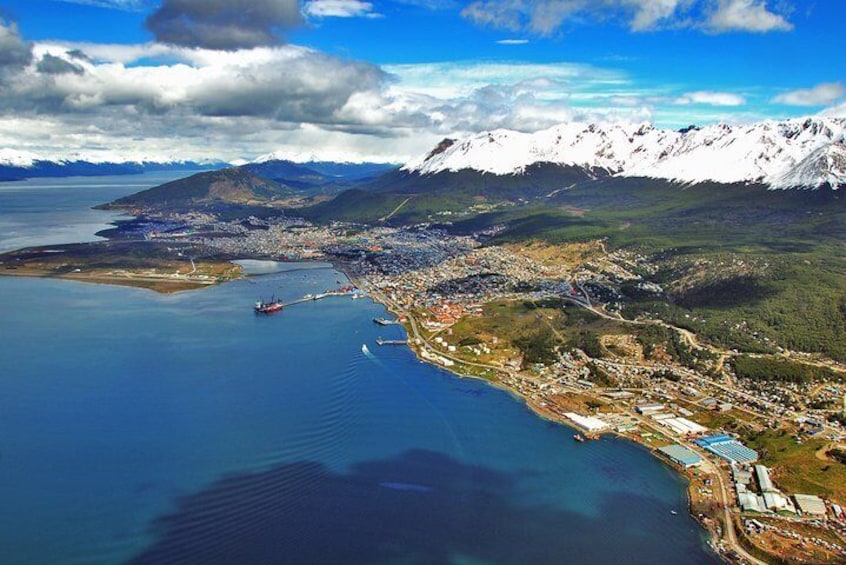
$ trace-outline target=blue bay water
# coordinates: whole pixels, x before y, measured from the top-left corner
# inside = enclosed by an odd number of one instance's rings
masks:
[[[336,286],[344,277],[327,265],[309,263],[196,292],[162,295],[145,290],[41,279],[0,278],[0,563],[715,563],[696,524],[687,514],[683,481],[640,447],[612,438],[578,445],[567,428],[542,421],[506,392],[423,365],[404,347],[377,347],[376,337],[399,337],[400,328],[375,326],[370,319],[386,312],[372,301],[335,298],[294,306],[275,316],[254,316],[250,306],[256,298],[273,294],[288,300]],[[0,216],[7,213],[0,192]]]
[[[10,182],[0,182],[0,252],[31,246],[70,243],[99,240],[94,234],[98,231],[111,227],[109,223],[121,215],[116,212],[93,211],[91,207],[188,175],[185,171],[148,173],[141,175],[130,175],[95,177],[41,178]]]

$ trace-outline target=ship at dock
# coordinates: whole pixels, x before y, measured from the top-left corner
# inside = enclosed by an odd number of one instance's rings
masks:
[[[373,318],[373,322],[379,325],[384,326],[395,325],[399,325],[399,322],[396,320],[391,320],[381,317],[375,317],[377,318]]]
[[[271,314],[282,310],[284,306],[282,301],[272,296],[271,301],[257,300],[254,305],[254,312],[257,314]]]

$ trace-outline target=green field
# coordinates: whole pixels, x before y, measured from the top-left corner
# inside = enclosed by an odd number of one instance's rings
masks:
[[[767,430],[763,432],[748,435],[745,439],[747,444],[761,454],[761,463],[774,469],[773,477],[778,487],[790,494],[815,494],[829,498],[841,504],[846,503],[846,465],[835,460],[817,457],[817,453],[826,446],[827,442],[821,439],[805,440],[799,445],[788,430]]]

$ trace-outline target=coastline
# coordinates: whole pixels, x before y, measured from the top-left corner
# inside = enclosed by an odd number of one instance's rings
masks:
[[[199,289],[243,277],[243,269],[228,257],[210,255],[202,250],[185,244],[164,244],[146,241],[107,241],[32,247],[0,253],[0,276],[65,279],[81,282],[143,288],[165,294]]]
[[[398,307],[389,299],[357,277],[343,261],[332,261],[333,266],[345,275],[351,284],[365,291],[373,301],[380,304],[390,313],[399,318],[407,318],[402,324],[409,341],[408,347],[420,361],[447,372],[458,378],[478,380],[492,387],[507,393],[524,404],[535,416],[555,424],[564,426],[578,433],[583,433],[582,429],[570,421],[507,384],[498,380],[487,379],[480,376],[462,373],[455,369],[436,362],[435,359],[422,355],[422,349],[428,345],[413,343],[417,337],[412,316]],[[766,565],[766,562],[760,560],[748,553],[741,543],[731,539],[727,532],[733,525],[719,526],[720,520],[713,521],[720,529],[708,527],[702,516],[695,514],[693,506],[694,490],[696,486],[690,474],[664,457],[654,448],[624,433],[611,429],[597,434],[597,439],[605,434],[628,441],[646,450],[653,456],[675,472],[687,485],[685,489],[686,493],[688,514],[699,524],[705,535],[709,550],[719,559],[727,563],[738,562],[719,550],[723,545],[747,562],[759,565]],[[515,374],[503,368],[494,368],[499,372],[511,376]],[[725,501],[725,492],[721,495]],[[721,478],[718,482],[722,484]]]
[[[408,346],[414,353],[418,360],[448,372],[455,377],[476,379],[507,393],[515,399],[521,401],[535,415],[545,420],[579,432],[583,430],[542,403],[536,402],[528,395],[500,379],[492,380],[477,375],[467,374],[437,362],[437,358],[450,357],[442,352],[428,356],[422,354],[430,345],[418,335],[414,318],[377,290],[370,287],[366,280],[360,279],[344,261],[334,258],[329,261],[323,260],[345,276],[351,284],[365,291],[372,300],[380,304],[390,313],[405,320],[402,324],[409,340]],[[167,280],[173,275],[143,279],[120,276],[98,276],[92,273],[11,272],[7,269],[0,270],[0,275],[42,278],[53,278],[100,284],[140,287],[163,293],[195,290],[246,277],[244,270],[231,259],[222,263],[238,269],[238,275],[221,280],[217,279],[200,282]],[[709,549],[717,558],[729,563],[737,562],[725,554],[725,547],[743,557],[743,562],[765,563],[749,554],[740,542],[732,539],[734,517],[725,512],[733,524],[721,528],[722,537],[715,527],[710,527],[694,512],[693,501],[695,484],[690,474],[660,455],[655,448],[613,428],[598,435],[610,435],[625,439],[646,449],[654,456],[676,472],[686,483],[688,512],[700,525],[707,537]],[[519,378],[516,373],[501,367],[488,366],[499,374],[511,378]],[[716,517],[711,519],[715,525],[726,522]],[[586,391],[579,391],[581,395],[599,399]],[[314,263],[319,261],[306,259],[298,262]],[[643,422],[648,429],[654,429],[648,422]],[[458,363],[464,364],[468,363],[455,358]],[[726,501],[724,490],[721,496]]]

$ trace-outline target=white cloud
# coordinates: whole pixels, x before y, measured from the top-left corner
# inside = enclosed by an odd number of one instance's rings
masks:
[[[697,91],[684,94],[674,102],[679,105],[698,104],[716,106],[741,106],[746,103],[746,99],[742,96],[732,93],[708,91]]]
[[[69,3],[122,10],[129,11],[140,11],[152,5],[152,0],[53,0],[60,2]]]
[[[303,11],[306,15],[319,18],[330,17],[350,18],[355,17],[380,17],[379,14],[373,11],[373,3],[359,0],[312,0],[305,3],[303,7]]]
[[[224,51],[151,44],[120,47],[56,42],[34,45],[32,62],[17,72],[0,94],[0,147],[6,145],[46,155],[67,156],[68,149],[95,160],[123,158],[250,158],[277,148],[312,147],[328,154],[351,153],[387,158],[406,157],[425,151],[440,137],[502,127],[531,131],[571,119],[589,120],[615,115],[641,120],[649,114],[647,108],[607,103],[610,94],[596,93],[606,88],[611,93],[629,93],[628,79],[619,72],[570,63],[530,64],[464,62],[388,66],[383,69],[366,63],[345,60],[293,45]],[[78,72],[39,72],[39,63],[49,56],[51,70],[64,60]]]
[[[820,113],[821,116],[830,117],[842,118],[846,118],[846,100],[836,105],[825,109]]]
[[[15,22],[7,23],[0,17],[0,83],[2,83],[5,72],[20,68],[30,63],[32,59],[32,45],[23,39]]]
[[[770,11],[767,7],[765,0],[718,0],[717,5],[704,25],[705,29],[711,32],[718,33],[737,31],[754,32],[762,33],[773,31],[790,31],[794,26],[783,15]]]
[[[767,7],[766,0],[475,0],[464,8],[461,15],[479,25],[516,31],[526,31],[545,36],[555,34],[566,24],[575,26],[590,22],[611,20],[621,22],[634,32],[652,31],[665,28],[697,28],[713,33],[736,31],[759,32],[791,30],[793,26],[783,14],[771,10]]]
[[[505,39],[501,40],[498,40],[496,43],[500,45],[524,45],[529,43],[529,40],[525,39]]]
[[[646,121],[657,119],[673,127],[750,115],[753,110],[741,94],[688,87],[641,87],[624,71],[587,64],[465,61],[379,66],[359,61],[347,60],[293,44],[224,51],[162,44],[117,45],[53,42],[27,43],[12,24],[0,27],[0,55],[6,54],[14,64],[6,66],[0,82],[0,146],[28,151],[48,158],[81,156],[93,160],[144,159],[249,159],[271,151],[310,152],[330,158],[379,158],[400,161],[428,150],[439,139],[498,128],[534,131],[565,121]]]
[[[846,88],[841,82],[833,82],[829,83],[823,83],[808,89],[800,89],[784,93],[777,96],[772,101],[776,103],[794,106],[820,106],[829,105],[846,96]]]
[[[622,3],[630,5],[634,8],[634,15],[630,22],[630,28],[634,31],[646,31],[653,30],[662,23],[672,19],[684,5],[690,3],[685,0],[628,0]]]

